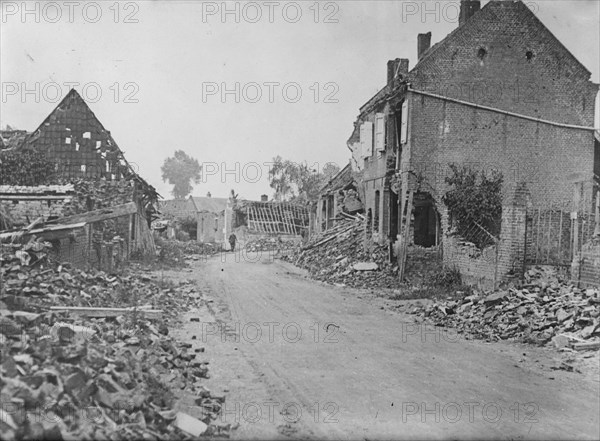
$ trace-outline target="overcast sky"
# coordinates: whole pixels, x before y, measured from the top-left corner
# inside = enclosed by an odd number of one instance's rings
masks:
[[[67,83],[78,82],[77,88],[101,122],[110,131],[130,162],[137,164],[140,174],[169,199],[171,186],[161,181],[160,165],[179,148],[198,159],[212,175],[196,186],[193,195],[227,196],[231,188],[247,199],[258,199],[263,192],[272,195],[267,178],[268,164],[275,155],[321,167],[329,161],[344,166],[350,157],[346,145],[359,107],[386,83],[386,61],[398,57],[410,59],[410,68],[415,65],[418,33],[432,31],[432,45],[442,39],[456,27],[456,2],[425,2],[430,13],[422,16],[423,1],[391,1],[286,2],[228,3],[233,13],[222,16],[221,2],[180,1],[88,2],[37,4],[33,2],[2,2],[0,69],[3,95],[0,110],[0,124],[33,131],[69,90]],[[564,1],[526,1],[541,20],[592,73],[592,81],[599,83],[600,2],[596,0]],[[232,93],[221,96],[223,83]],[[239,103],[234,90],[239,82]],[[223,163],[230,172],[224,175]],[[32,92],[23,95],[24,87]]]

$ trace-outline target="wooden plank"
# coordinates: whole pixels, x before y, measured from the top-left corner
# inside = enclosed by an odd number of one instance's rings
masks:
[[[76,229],[83,228],[86,224],[87,223],[83,222],[78,223],[65,225],[52,225],[42,228],[32,229],[28,231],[26,230],[17,231],[0,233],[0,240],[12,237],[15,235],[25,236],[36,235],[42,235],[48,238],[52,236],[52,238],[65,237],[71,233],[71,230]]]
[[[550,251],[552,247],[551,245],[552,241],[552,237],[551,233],[552,227],[552,210],[548,210],[548,245],[546,263],[550,263]]]
[[[0,201],[25,200],[58,200],[73,199],[74,195],[73,194],[55,195],[22,195],[19,194],[15,195],[0,195]]]
[[[592,350],[596,350],[600,349],[600,342],[597,341],[595,342],[574,343],[573,345],[573,349],[577,351]]]
[[[539,262],[539,257],[538,257],[540,249],[539,235],[540,233],[540,223],[541,209],[538,209],[537,224],[536,244],[536,254],[535,263],[538,264]]]
[[[406,263],[408,243],[412,214],[414,192],[409,190],[409,195],[408,200],[406,216],[406,222],[401,250],[402,252],[401,260],[399,268],[399,278],[402,283],[403,280]]]
[[[286,233],[287,234],[289,234],[289,228],[286,221],[284,211],[282,205],[279,205],[278,208],[279,213],[282,227],[282,231]]]
[[[594,228],[593,235],[596,236],[600,234],[600,191],[597,191],[596,195],[595,208],[595,214],[594,218],[595,222]]]
[[[268,206],[264,208],[265,212],[265,217],[271,229],[271,232],[275,234],[276,230],[274,223],[274,219],[272,215],[272,211],[269,206]]]
[[[163,310],[154,309],[132,308],[134,307],[126,308],[108,308],[86,307],[50,307],[50,310],[54,312],[66,312],[86,317],[95,317],[99,318],[108,317],[115,317],[126,314],[134,313],[139,314],[145,318],[152,319],[161,319]]]
[[[81,222],[92,223],[132,214],[137,213],[137,206],[135,202],[132,202],[103,209],[95,210],[84,213],[53,220],[47,223],[48,225],[53,224],[65,224],[72,223],[70,224]]]
[[[562,209],[559,211],[560,215],[559,227],[558,248],[558,258],[559,264],[563,264],[563,258],[562,245],[563,225],[563,217],[564,213],[563,213]]]

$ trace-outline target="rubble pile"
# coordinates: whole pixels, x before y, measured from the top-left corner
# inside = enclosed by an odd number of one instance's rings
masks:
[[[313,278],[329,283],[360,288],[393,288],[398,286],[397,267],[389,264],[387,248],[373,244],[370,252],[364,251],[363,243],[364,233],[364,219],[359,216],[347,218],[338,222],[336,226],[326,231],[299,250],[298,254],[290,257],[290,261],[303,268],[307,269]]]
[[[477,292],[457,301],[435,302],[426,306],[420,305],[410,307],[407,313],[417,315],[420,320],[429,320],[438,325],[456,328],[459,332],[492,341],[507,339],[542,345],[550,343],[559,348],[572,348],[576,350],[600,349],[600,293],[598,289],[580,289],[556,277],[548,277],[548,272],[536,266],[525,274],[525,283],[519,287],[500,290],[486,295]]]
[[[247,252],[275,251],[283,252],[292,250],[296,248],[297,242],[293,240],[284,240],[279,237],[263,237],[265,238],[254,239],[246,243],[244,247]]]
[[[220,246],[215,244],[207,243],[202,243],[195,241],[183,241],[160,238],[156,240],[158,259],[158,263],[166,266],[177,267],[186,267],[188,258],[196,258],[197,261],[202,256],[208,256],[216,254],[220,251]]]
[[[202,348],[191,352],[191,345],[179,343],[169,336],[168,325],[173,323],[183,307],[197,304],[201,298],[191,283],[174,284],[153,282],[149,276],[135,274],[111,275],[99,271],[88,272],[50,263],[46,259],[49,243],[31,242],[25,246],[3,245],[0,260],[0,275],[3,282],[0,293],[0,345],[2,356],[0,367],[1,402],[0,435],[4,440],[23,439],[177,439],[221,433],[221,428],[209,424],[220,410],[224,398],[212,396],[200,383],[208,374],[208,363],[201,360]],[[78,310],[113,311],[118,307],[132,307],[129,312],[90,317],[50,309],[72,307]],[[194,397],[198,418],[178,410],[178,400],[183,394]],[[163,312],[157,316],[155,307],[160,307]]]

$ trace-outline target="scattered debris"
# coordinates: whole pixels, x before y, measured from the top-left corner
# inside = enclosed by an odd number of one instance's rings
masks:
[[[345,213],[335,226],[315,237],[302,248],[297,248],[295,253],[286,258],[298,266],[308,270],[311,275],[315,279],[340,286],[349,286],[357,288],[394,288],[398,286],[397,265],[389,263],[389,250],[372,242],[371,251],[364,251],[364,217],[359,214],[352,216]]]
[[[416,305],[408,309],[408,313],[417,315],[421,319],[429,319],[439,325],[453,327],[459,331],[480,338],[491,340],[511,339],[541,345],[552,343],[557,349],[570,348],[578,350],[594,350],[600,348],[600,292],[597,288],[591,289],[581,289],[557,278],[549,278],[543,269],[536,267],[527,271],[525,283],[518,288],[513,287],[486,295],[476,292],[459,300],[436,302],[426,306]]]
[[[221,408],[222,398],[213,398],[200,382],[208,376],[208,363],[196,358],[203,354],[168,337],[168,325],[175,325],[183,310],[198,306],[202,298],[191,282],[172,283],[155,280],[147,274],[130,271],[112,275],[99,271],[85,271],[65,265],[54,265],[46,259],[48,243],[32,242],[24,246],[13,244],[3,246],[0,258],[0,347],[2,354],[0,373],[2,410],[0,425],[0,437],[7,440],[34,439],[140,439],[153,440],[190,439],[203,434],[222,433],[222,428],[211,425]],[[176,413],[178,399],[184,396],[195,396],[201,419]],[[104,311],[100,314],[72,314],[83,311]],[[158,314],[155,305],[161,305],[162,314]],[[32,258],[23,260],[23,252]],[[106,308],[117,304],[123,308]]]

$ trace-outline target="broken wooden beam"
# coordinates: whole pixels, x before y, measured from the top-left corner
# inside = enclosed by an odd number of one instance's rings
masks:
[[[85,307],[50,307],[50,310],[56,312],[66,312],[86,317],[99,318],[120,316],[126,314],[133,313],[141,315],[145,318],[152,319],[161,319],[163,310],[154,309],[134,308],[135,307],[123,308],[117,308]]]
[[[123,216],[137,213],[137,206],[135,202],[129,202],[129,203],[87,212],[57,219],[47,222],[48,225],[53,224],[62,224],[83,222],[92,223],[110,219]]]
[[[595,341],[597,342],[589,342],[575,343],[572,345],[573,349],[577,351],[592,350],[596,350],[600,349],[600,341]]]
[[[51,240],[66,237],[70,234],[71,230],[82,228],[86,225],[82,222],[78,223],[63,225],[50,225],[46,227],[32,229],[28,231],[26,230],[13,231],[0,233],[0,242],[3,242],[8,239],[15,240],[23,236],[40,235],[46,240]]]

